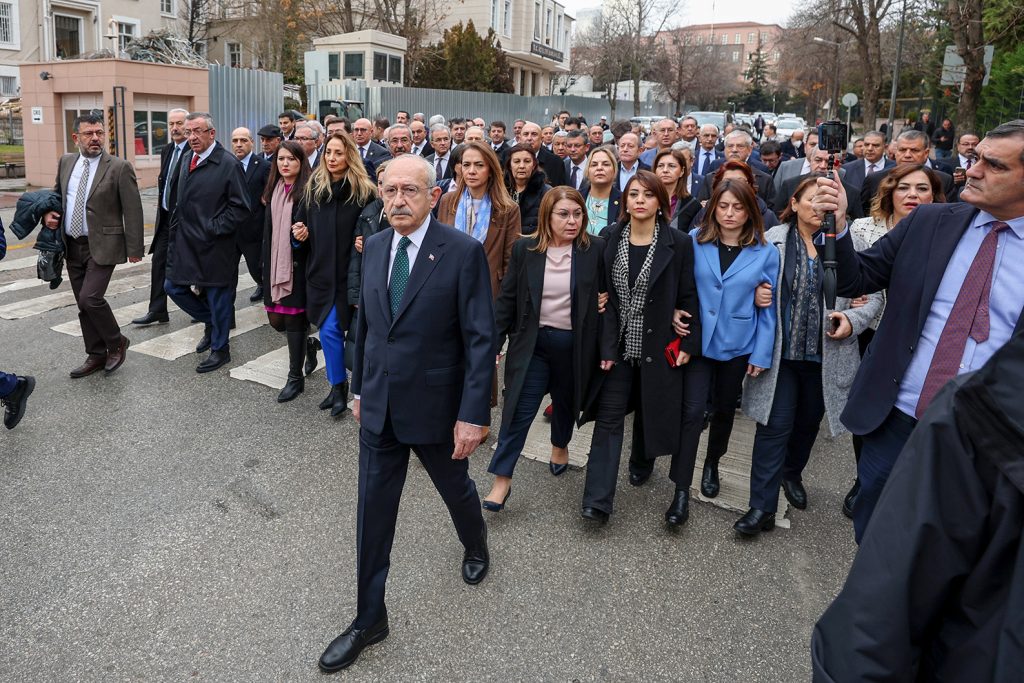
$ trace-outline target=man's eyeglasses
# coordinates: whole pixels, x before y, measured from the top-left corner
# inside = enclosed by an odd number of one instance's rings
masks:
[[[197,137],[202,134],[211,130],[211,128],[206,128],[202,129],[186,129],[185,132],[188,137]]]
[[[306,136],[302,137],[296,136],[295,135],[294,140],[302,142],[305,141],[314,141],[317,139],[315,138]]]
[[[403,198],[410,199],[415,197],[427,189],[426,188],[417,186],[407,185],[405,186],[384,186],[381,192],[384,198],[389,199],[394,199],[400,192]]]

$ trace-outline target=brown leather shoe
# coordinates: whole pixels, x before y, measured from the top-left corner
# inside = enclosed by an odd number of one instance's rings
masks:
[[[76,379],[85,377],[94,373],[104,368],[106,360],[104,357],[89,356],[83,364],[70,372],[70,377]]]
[[[126,358],[126,353],[128,349],[130,342],[126,336],[122,335],[121,342],[116,350],[108,353],[104,368],[107,374],[117,370],[123,363]]]

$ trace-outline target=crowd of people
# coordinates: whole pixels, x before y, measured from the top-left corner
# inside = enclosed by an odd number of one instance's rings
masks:
[[[720,494],[719,462],[728,449],[737,406],[757,423],[751,458],[749,507],[733,528],[747,538],[774,528],[780,493],[800,511],[809,504],[802,478],[823,420],[834,437],[852,431],[857,477],[843,504],[859,542],[888,525],[869,525],[904,444],[945,383],[980,368],[1021,329],[1024,251],[1024,121],[1007,122],[985,135],[905,129],[887,144],[883,131],[868,131],[837,155],[819,147],[817,129],[798,131],[781,145],[765,122],[756,130],[664,118],[648,132],[626,121],[594,123],[561,111],[552,121],[490,121],[397,112],[396,118],[306,120],[288,111],[255,133],[238,127],[225,145],[208,113],[173,110],[167,118],[171,142],[162,152],[150,306],[135,326],[166,323],[168,297],[204,327],[197,373],[213,372],[229,362],[239,265],[244,257],[271,325],[287,337],[288,375],[277,401],[291,401],[303,391],[322,347],[330,390],[318,407],[339,419],[352,410],[360,425],[358,616],[328,648],[319,662],[326,672],[343,668],[389,632],[383,589],[409,450],[418,455],[446,503],[464,547],[463,579],[478,584],[489,569],[484,509],[495,515],[509,505],[514,471],[532,425],[549,395],[550,474],[565,473],[575,425],[594,423],[580,512],[585,520],[602,526],[613,515],[627,415],[633,414],[627,481],[641,487],[652,477],[657,457],[667,456],[674,493],[663,515],[671,528],[686,524],[701,432],[709,431],[698,489],[709,499]],[[118,370],[129,346],[103,296],[115,264],[143,257],[141,205],[132,166],[104,152],[102,117],[82,114],[73,123],[79,152],[60,159],[55,189],[62,210],[45,213],[44,226],[61,232],[88,356],[71,378]],[[499,392],[504,396],[488,494],[480,499],[464,460],[485,439]],[[0,376],[8,428],[17,423],[34,384],[32,377]],[[826,306],[823,216],[835,214],[838,294],[834,307]]]

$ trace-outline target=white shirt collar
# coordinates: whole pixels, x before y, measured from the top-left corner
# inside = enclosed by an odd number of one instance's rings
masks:
[[[427,216],[418,228],[407,236],[416,248],[419,249],[426,235],[432,217],[428,212]],[[397,249],[399,242],[403,236],[396,230],[393,235],[392,244],[392,250]]]
[[[870,172],[870,168],[873,164],[875,166],[876,172],[884,169],[885,163],[884,158],[879,160],[875,162],[868,161],[865,157],[864,162],[865,173]]]
[[[620,166],[622,170],[628,173],[635,173],[638,167],[638,160],[634,160],[633,164],[629,168],[620,162]]]
[[[207,159],[211,155],[215,148],[219,144],[215,141],[201,153],[198,156],[197,166],[200,162],[201,163]]]
[[[247,170],[248,166],[251,162],[253,158],[253,153],[251,152],[241,159],[240,160],[243,166],[243,168]]]

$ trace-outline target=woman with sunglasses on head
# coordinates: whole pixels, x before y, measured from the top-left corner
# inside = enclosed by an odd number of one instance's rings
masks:
[[[309,256],[307,264],[307,304],[310,318],[319,328],[331,391],[319,406],[321,410],[329,410],[334,418],[347,411],[348,383],[344,359],[345,332],[350,326],[352,315],[348,294],[348,269],[354,245],[356,224],[364,207],[375,199],[375,187],[360,160],[359,150],[352,138],[344,133],[335,133],[327,138],[320,163],[313,172],[304,194],[303,208],[309,235]]]
[[[276,153],[262,200],[266,206],[262,254],[264,283],[270,283],[264,290],[264,302],[270,324],[275,330],[286,333],[289,362],[287,382],[276,400],[281,403],[293,400],[304,390],[303,365],[307,358],[309,323],[307,316],[306,265],[308,254],[308,232],[301,220],[301,200],[311,172],[302,145],[295,141],[284,141]]]
[[[701,493],[708,498],[717,497],[720,488],[718,464],[728,448],[736,410],[745,375],[756,376],[771,366],[776,324],[774,308],[758,308],[755,299],[757,288],[764,282],[774,287],[778,279],[779,255],[775,247],[767,243],[761,217],[753,190],[745,181],[728,179],[717,184],[708,202],[709,210],[702,226],[691,231],[696,253],[695,270],[703,324],[701,355],[692,360],[688,368],[683,410],[683,453],[688,462],[695,462],[710,396],[711,413],[706,455],[701,478]]]
[[[603,145],[593,149],[589,154],[586,169],[586,178],[580,190],[586,202],[588,217],[588,231],[593,235],[599,235],[610,225],[617,222],[620,211],[621,194],[618,183],[618,171],[619,165],[617,152],[612,145]]]
[[[774,527],[781,483],[788,501],[798,509],[806,508],[807,498],[801,479],[824,416],[834,437],[846,431],[839,419],[860,361],[856,338],[882,309],[882,296],[877,293],[869,295],[868,304],[854,309],[849,299],[838,297],[834,312],[826,309],[823,297],[823,269],[813,237],[821,228],[821,218],[815,213],[812,201],[818,179],[814,175],[801,181],[782,216],[784,223],[767,231],[767,241],[779,251],[779,287],[773,303],[776,310],[775,340],[771,367],[765,372],[748,375],[743,391],[742,411],[757,422],[751,462],[749,510],[733,526],[741,536],[753,536]],[[869,246],[853,234],[855,249],[862,250]]]
[[[627,183],[623,196],[623,211],[618,222],[607,230],[604,264],[609,300],[601,321],[600,366],[604,374],[594,379],[601,389],[586,411],[585,421],[595,420],[582,506],[582,517],[603,525],[612,513],[627,412],[634,411],[630,483],[643,484],[654,468],[647,454],[672,454],[671,477],[678,489],[666,517],[674,524],[682,524],[688,516],[688,489],[682,484],[692,477],[692,462],[689,473],[682,471],[680,418],[683,400],[684,365],[700,350],[700,311],[694,275],[694,248],[688,235],[668,228],[669,199],[664,186],[654,174],[641,170]],[[690,314],[690,335],[682,339],[673,330],[673,322],[685,311]]]
[[[569,186],[558,186],[546,194],[540,208],[537,232],[520,238],[514,245],[510,264],[495,306],[496,324],[501,344],[507,335],[509,343],[505,366],[504,406],[496,451],[487,470],[496,476],[490,492],[483,502],[483,508],[496,512],[502,510],[510,494],[512,474],[544,395],[550,393],[554,407],[551,423],[551,474],[562,475],[568,467],[568,446],[575,423],[583,408],[593,377],[598,371],[599,312],[597,295],[603,291],[603,239],[588,234],[586,208],[582,195]]]
[[[522,234],[531,234],[536,231],[538,223],[538,215],[542,199],[547,192],[551,190],[551,186],[547,184],[544,172],[539,168],[537,160],[531,148],[518,143],[507,151],[503,168],[505,185],[512,200],[519,206],[521,229]]]

